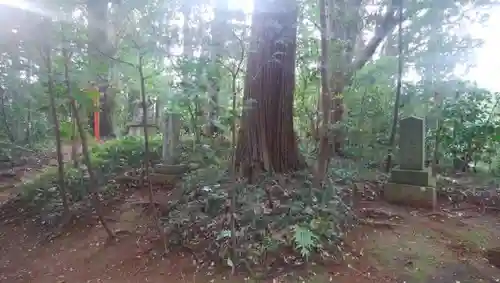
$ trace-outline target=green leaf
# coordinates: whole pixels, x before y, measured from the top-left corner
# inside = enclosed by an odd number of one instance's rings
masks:
[[[300,226],[294,226],[294,230],[293,239],[296,246],[296,247],[301,255],[303,257],[307,259],[310,255],[313,250],[317,245],[318,238],[310,229]]]
[[[100,93],[98,91],[92,90],[86,90],[81,92],[77,92],[74,94],[74,98],[79,105],[85,109],[88,109],[88,111],[93,111],[97,108],[96,107],[94,103],[94,99],[100,97]]]
[[[229,230],[223,230],[218,234],[217,239],[218,240],[231,237],[231,231]]]
[[[60,132],[61,138],[68,140],[71,138],[72,131],[73,127],[73,123],[68,121],[61,121],[60,124]]]
[[[86,90],[85,93],[89,98],[93,101],[97,99],[99,99],[100,95],[100,92],[96,90],[92,90],[94,89],[90,90]]]

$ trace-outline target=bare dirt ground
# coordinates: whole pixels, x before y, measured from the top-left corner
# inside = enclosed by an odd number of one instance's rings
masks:
[[[42,154],[39,156],[33,157],[26,161],[26,164],[8,169],[0,170],[0,204],[2,203],[17,193],[16,184],[33,178],[41,172],[47,165],[52,166],[57,166],[56,152],[51,152],[48,154]],[[64,161],[67,161],[71,159],[71,145],[69,144],[62,147]],[[81,152],[80,145],[77,148],[77,153]]]
[[[269,281],[275,282],[400,283],[461,283],[500,282],[500,269],[491,265],[487,258],[490,250],[500,246],[500,215],[493,213],[480,213],[478,207],[472,205],[455,210],[443,204],[437,212],[422,211],[390,205],[382,201],[361,201],[355,209],[365,222],[349,233],[345,243],[345,261],[341,264],[332,264],[325,267],[310,267],[315,273],[309,272],[306,279],[303,271],[280,276]],[[106,234],[93,216],[78,220],[64,235],[49,242],[44,242],[38,228],[30,220],[23,223],[0,223],[0,281],[9,283],[28,282],[52,283],[57,282],[103,282],[110,283],[141,282],[256,282],[241,274],[232,278],[227,270],[216,270],[209,264],[201,269],[191,253],[175,250],[162,259],[156,252],[160,250],[154,230],[145,225],[151,222],[134,203],[140,202],[147,197],[144,191],[137,190],[126,194],[106,207],[107,216],[114,231],[122,231],[118,240],[111,243],[107,242]],[[157,197],[168,199],[169,190],[157,190]]]

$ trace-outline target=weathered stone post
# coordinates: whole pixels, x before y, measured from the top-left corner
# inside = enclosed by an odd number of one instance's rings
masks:
[[[143,110],[140,102],[136,103],[136,107],[134,112],[133,119],[130,123],[127,124],[126,128],[128,135],[133,136],[144,136],[143,113],[142,115]],[[148,115],[146,123],[147,132],[149,137],[150,137],[158,133],[158,125],[156,125],[154,118],[155,117],[154,108],[148,106]]]
[[[169,113],[166,118],[163,129],[163,150],[162,155],[163,163],[172,165],[176,163],[178,155],[177,153],[180,136],[180,132],[181,120],[179,114]]]
[[[400,120],[399,139],[399,153],[398,158],[400,166],[392,170],[389,182],[384,186],[384,197],[387,201],[395,203],[404,204],[417,207],[427,207],[434,208],[436,204],[436,189],[435,191],[436,182],[432,175],[431,169],[424,166],[425,162],[425,125],[423,119],[416,117],[408,117]]]

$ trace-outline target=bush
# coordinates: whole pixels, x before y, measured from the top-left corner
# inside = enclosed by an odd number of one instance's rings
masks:
[[[125,137],[119,139],[111,140],[95,146],[91,148],[91,161],[97,180],[99,186],[104,186],[113,177],[129,168],[137,168],[141,166],[144,154],[144,139],[140,137]],[[22,184],[20,188],[21,198],[37,208],[42,209],[50,203],[56,206],[60,204],[60,198],[58,190],[58,178],[57,167],[52,167],[46,169],[34,179]],[[71,201],[75,202],[83,199],[88,193],[89,181],[85,167],[75,168],[68,164],[65,169],[65,186],[70,197]],[[151,160],[158,160],[160,156],[162,143],[160,137],[151,137],[150,142]]]
[[[222,261],[234,264],[233,259],[229,259],[232,233],[228,208],[231,202],[230,192],[234,191],[236,204],[234,213],[237,242],[236,252],[239,254],[238,258],[250,266],[263,264],[268,255],[275,255],[282,247],[293,247],[302,258],[307,259],[315,252],[320,252],[325,249],[337,248],[344,236],[344,232],[354,223],[353,215],[349,204],[345,202],[343,189],[331,181],[339,179],[335,172],[329,172],[327,185],[321,189],[314,188],[311,174],[307,172],[299,172],[282,180],[278,180],[271,176],[263,177],[261,181],[252,185],[232,182],[228,172],[214,165],[197,169],[185,177],[181,187],[172,195],[177,195],[177,200],[162,214],[162,222],[171,244],[189,246],[193,243],[201,243],[208,238],[209,246],[201,245],[205,251],[219,256]]]

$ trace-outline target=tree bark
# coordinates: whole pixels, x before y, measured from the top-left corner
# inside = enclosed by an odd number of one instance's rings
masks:
[[[244,95],[245,107],[235,155],[235,169],[251,181],[262,171],[280,173],[298,170],[304,165],[298,150],[297,142],[293,126],[293,96],[295,84],[295,71],[297,16],[297,4],[287,0],[256,0],[254,4],[254,10],[252,21],[250,53],[248,57],[247,71],[245,80]]]
[[[75,118],[82,146],[82,150],[83,162],[87,169],[88,174],[89,178],[89,183],[90,199],[99,221],[103,227],[107,234],[110,240],[116,237],[104,218],[104,214],[102,205],[101,201],[99,197],[98,188],[98,184],[97,179],[94,173],[92,165],[90,156],[90,152],[87,140],[87,136],[85,132],[84,125],[81,121],[76,102],[69,89],[68,92],[70,97],[70,101],[72,109],[75,114]]]
[[[9,123],[8,118],[6,111],[7,106],[6,105],[6,95],[7,91],[2,88],[0,88],[0,102],[1,106],[0,108],[2,115],[2,120],[4,127],[6,133],[8,138],[11,143],[15,143],[15,138],[12,132],[12,130]]]
[[[77,126],[75,118],[76,112],[75,114],[71,106],[71,102],[69,102],[69,110],[72,127],[71,130],[71,158],[74,169],[79,167],[78,161],[77,138]],[[72,55],[66,48],[62,48],[62,53],[64,60],[64,82],[69,94],[72,94],[71,85],[69,71],[69,66]]]
[[[390,34],[398,22],[395,16],[395,3],[400,0],[391,0],[386,10],[385,14],[381,16],[377,23],[373,37],[365,44],[361,44],[357,42],[361,31],[360,26],[362,22],[360,11],[362,8],[362,1],[358,0],[341,0],[337,1],[331,1],[326,3],[326,9],[329,19],[327,23],[329,32],[330,44],[331,61],[330,84],[332,110],[329,119],[332,124],[339,124],[343,121],[344,107],[343,98],[342,94],[346,86],[350,85],[355,72],[362,68],[371,58],[378,47],[387,35]],[[337,129],[332,141],[333,145],[332,153],[336,153],[341,156],[344,137],[341,130]],[[356,51],[355,45],[364,47]]]
[[[89,18],[89,46],[88,50],[90,61],[90,68],[95,74],[97,86],[102,94],[100,104],[100,136],[105,138],[114,136],[112,120],[112,113],[113,97],[108,91],[108,82],[110,66],[111,48],[108,36],[108,1],[102,0],[87,0],[87,7]],[[92,121],[93,121],[93,114],[91,114]]]
[[[385,171],[388,173],[392,167],[392,163],[393,151],[395,147],[396,135],[397,128],[399,117],[400,102],[401,98],[402,84],[402,79],[404,63],[403,44],[403,30],[402,26],[403,22],[403,13],[402,1],[399,5],[399,12],[398,35],[398,68],[397,77],[396,92],[393,110],[393,118],[389,140],[389,149],[386,162],[386,166]]]
[[[210,66],[208,70],[208,85],[209,97],[207,118],[208,116],[206,135],[212,136],[220,131],[214,121],[218,121],[219,111],[219,98],[221,73],[219,60],[222,55],[222,50],[224,49],[225,35],[225,31],[224,27],[227,23],[226,16],[226,12],[228,4],[226,0],[218,0],[216,3],[214,18],[211,25],[212,45],[210,49]]]
[[[319,184],[323,181],[326,174],[331,153],[331,148],[329,134],[329,130],[331,106],[329,79],[328,68],[328,39],[327,17],[325,0],[319,0],[321,37],[320,41],[321,47],[321,54],[320,58],[321,70],[321,92],[320,103],[317,104],[321,106],[321,129],[319,149],[316,177],[318,184]]]
[[[55,89],[53,76],[52,63],[52,56],[51,58],[52,48],[49,46],[44,46],[45,60],[48,77],[48,89],[50,105],[51,112],[54,128],[56,144],[56,149],[58,168],[58,180],[59,194],[60,192],[64,212],[63,217],[68,218],[70,214],[69,202],[67,196],[65,182],[64,177],[64,162],[62,148],[62,143],[60,131],[60,125],[58,117],[56,104],[55,97]]]

